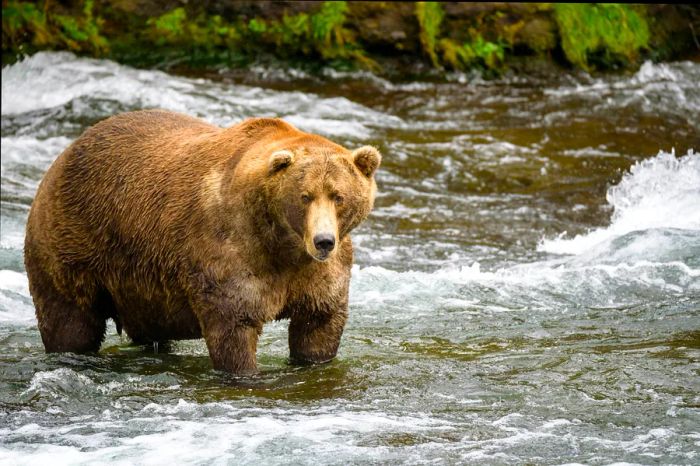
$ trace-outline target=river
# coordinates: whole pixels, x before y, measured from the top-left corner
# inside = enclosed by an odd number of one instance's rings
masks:
[[[2,232],[0,240],[0,463],[7,464],[521,464],[589,463],[700,464],[700,153],[700,74],[700,63],[645,64],[635,73],[593,76],[572,72],[507,75],[491,82],[475,75],[451,74],[442,81],[391,82],[368,73],[327,71],[320,75],[269,67],[186,76],[126,67],[109,61],[78,58],[68,53],[41,53],[2,69]],[[287,365],[286,322],[267,324],[258,347],[259,376],[236,380],[213,371],[203,340],[181,341],[164,348],[134,347],[111,326],[99,355],[44,354],[22,260],[24,225],[37,184],[54,158],[87,127],[114,113],[150,107],[168,108],[226,126],[251,116],[280,116],[305,131],[317,132],[350,148],[374,144],[384,153],[375,211],[353,236],[357,254],[351,283],[350,316],[336,361],[312,368]]]

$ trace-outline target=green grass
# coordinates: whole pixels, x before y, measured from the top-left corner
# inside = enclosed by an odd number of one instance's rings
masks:
[[[158,17],[149,19],[147,23],[151,28],[151,32],[155,43],[159,45],[172,44],[176,44],[186,39],[186,33],[185,22],[187,19],[187,15],[183,7],[178,7]]]
[[[437,39],[440,33],[440,26],[444,17],[444,12],[439,2],[416,2],[415,11],[420,28],[420,41],[424,51],[428,56],[435,67],[440,67],[440,62],[436,51]]]
[[[317,44],[321,44],[325,47],[333,47],[338,46],[342,47],[345,34],[343,30],[343,25],[345,21],[345,15],[347,11],[347,3],[344,1],[330,1],[324,3],[320,11],[310,17],[310,21],[311,39]]]
[[[258,59],[274,58],[317,66],[330,65],[337,68],[363,68],[379,71],[379,65],[368,56],[348,18],[352,6],[344,1],[317,2],[308,12],[270,18],[234,16],[225,19],[197,6],[177,7],[157,17],[130,16],[104,2],[77,0],[70,2],[4,0],[2,10],[3,61],[44,49],[67,49],[83,55],[104,56],[142,66],[159,66],[188,61],[190,66],[244,65]],[[530,29],[528,47],[541,56],[552,56],[551,52],[561,49],[567,61],[574,66],[587,70],[634,66],[650,46],[650,31],[645,6],[619,4],[532,4],[533,12],[549,17],[539,31]],[[474,13],[472,17],[457,19],[448,31],[443,2],[415,2],[414,13],[422,56],[434,67],[458,70],[477,69],[498,73],[506,67],[508,54],[519,53],[515,48],[516,36],[526,23],[525,19],[512,18],[502,11]],[[109,20],[109,29],[95,10]]]
[[[442,6],[439,2],[417,2],[415,8],[416,17],[420,27],[420,41],[424,52],[429,58],[434,67],[439,68],[446,64],[450,69],[461,70],[476,68],[496,70],[501,68],[504,62],[505,54],[505,49],[502,41],[496,42],[486,41],[478,32],[471,41],[460,44],[449,38],[440,39],[441,25],[444,18],[444,12]]]
[[[93,16],[94,0],[84,0],[81,15],[64,15],[58,14],[44,8],[39,8],[35,3],[25,2],[9,1],[2,7],[2,19],[3,51],[7,48],[19,53],[23,52],[26,48],[35,49],[68,49],[73,51],[98,55],[104,54],[108,49],[108,42],[101,34],[100,29],[102,20]]]
[[[371,67],[376,64],[367,58],[363,50],[356,42],[353,34],[345,27],[347,4],[342,1],[321,3],[319,10],[312,14],[302,13],[294,15],[285,14],[278,20],[266,20],[262,18],[253,18],[247,21],[239,20],[227,22],[219,16],[201,14],[195,18],[189,18],[185,9],[180,7],[147,21],[148,27],[146,34],[158,47],[171,48],[182,47],[188,54],[204,57],[210,56],[214,62],[220,58],[221,53],[243,54],[252,57],[256,56],[261,52],[270,52],[279,58],[292,59],[301,56],[312,57],[324,63],[337,64],[341,62],[351,66]]]
[[[558,24],[562,48],[568,61],[574,65],[587,70],[591,69],[592,62],[600,68],[606,68],[618,66],[629,66],[637,62],[640,50],[648,47],[650,36],[648,23],[642,8],[624,4],[555,4],[554,9],[555,19]]]
[[[443,61],[453,69],[458,70],[464,70],[473,68],[477,68],[495,71],[500,70],[503,66],[505,58],[505,46],[500,42],[497,43],[484,40],[480,34],[475,39],[460,45],[449,39],[442,39],[439,44]]]

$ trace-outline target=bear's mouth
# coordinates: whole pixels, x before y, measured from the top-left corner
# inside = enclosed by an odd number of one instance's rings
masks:
[[[329,252],[319,252],[318,255],[312,255],[313,258],[320,262],[325,262],[331,255],[331,253]]]
[[[315,250],[312,252],[307,250],[307,253],[315,260],[320,262],[324,262],[328,260],[331,256],[332,255],[332,251],[321,251]]]

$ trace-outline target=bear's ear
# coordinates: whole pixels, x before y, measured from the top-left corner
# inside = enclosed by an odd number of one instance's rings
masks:
[[[369,146],[363,146],[353,151],[352,155],[354,163],[363,174],[368,178],[372,177],[374,173],[380,164],[381,160],[381,156],[376,148]]]
[[[275,152],[270,156],[269,167],[269,173],[273,174],[292,164],[294,159],[294,155],[291,151],[287,150],[280,150]]]

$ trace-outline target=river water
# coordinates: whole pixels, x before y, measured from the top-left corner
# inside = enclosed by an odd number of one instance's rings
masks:
[[[637,73],[607,76],[566,73],[503,77],[493,82],[458,73],[441,82],[390,82],[370,74],[327,71],[320,75],[270,68],[187,77],[125,67],[109,61],[82,59],[66,53],[42,53],[2,69],[2,234],[0,244],[0,464],[423,464],[700,463],[700,154],[700,75],[700,63],[644,64]],[[351,287],[350,317],[337,360],[327,365],[301,368],[287,365],[286,323],[267,324],[258,349],[260,376],[237,380],[212,371],[203,340],[176,342],[168,348],[134,347],[111,326],[99,355],[44,354],[22,263],[23,226],[39,180],[54,158],[87,127],[113,113],[157,106],[198,116],[225,126],[250,116],[281,116],[304,130],[320,133],[348,147],[374,144],[384,153],[375,212],[353,236],[357,252]]]

